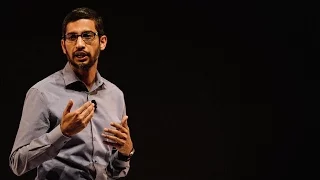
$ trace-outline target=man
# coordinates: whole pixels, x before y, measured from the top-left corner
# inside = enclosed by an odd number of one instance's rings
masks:
[[[87,8],[77,8],[68,14],[63,21],[61,47],[68,60],[64,68],[33,85],[28,91],[26,95],[19,127],[9,160],[10,167],[18,177],[37,167],[36,180],[52,179],[75,180],[92,179],[103,180],[116,179],[127,176],[130,166],[130,159],[134,151],[127,120],[124,97],[122,91],[115,85],[100,76],[97,68],[100,51],[105,49],[108,40],[104,32],[102,19],[94,10]]]

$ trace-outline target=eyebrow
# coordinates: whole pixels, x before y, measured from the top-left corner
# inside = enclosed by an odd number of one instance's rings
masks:
[[[73,32],[65,33],[68,34],[80,34],[88,32],[92,32],[94,33],[96,32],[89,30],[85,30],[87,31],[82,31],[81,33]]]

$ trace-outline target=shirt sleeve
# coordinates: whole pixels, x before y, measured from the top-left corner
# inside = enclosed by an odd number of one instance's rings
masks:
[[[123,177],[124,177],[128,174],[130,167],[130,159],[129,161],[125,161],[118,159],[118,151],[114,151],[114,152],[111,157],[110,160],[109,164],[106,169],[108,176],[109,176],[116,179]]]
[[[130,159],[129,161],[125,161],[118,159],[118,154],[119,152],[114,148],[113,147],[112,155],[110,158],[109,164],[108,165],[106,169],[108,176],[109,176],[116,179],[123,177],[124,177],[128,174],[130,167]],[[126,114],[126,107],[124,99],[122,93],[122,104],[123,110],[121,116],[122,117],[124,117]]]
[[[52,131],[48,132],[50,127],[49,115],[50,115],[46,100],[41,92],[38,89],[32,88],[27,92],[23,107],[22,114],[19,126],[13,146],[12,150],[9,157],[9,165],[12,170],[15,174],[19,176],[35,168],[45,161],[51,159],[56,156],[64,145],[70,138],[63,135],[60,128],[60,125],[52,129]]]

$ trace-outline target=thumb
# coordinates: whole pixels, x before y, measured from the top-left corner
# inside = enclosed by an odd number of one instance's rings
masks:
[[[68,103],[63,113],[63,115],[65,115],[69,113],[70,113],[70,111],[73,105],[73,101],[70,99],[68,102]]]
[[[124,126],[126,128],[128,128],[128,124],[127,119],[128,121],[128,117],[126,114],[123,118],[121,123],[123,127]]]

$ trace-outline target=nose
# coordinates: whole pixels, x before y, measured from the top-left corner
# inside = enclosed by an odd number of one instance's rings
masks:
[[[78,36],[78,39],[76,41],[76,47],[77,49],[81,49],[85,47],[85,43],[81,37],[82,36]]]

